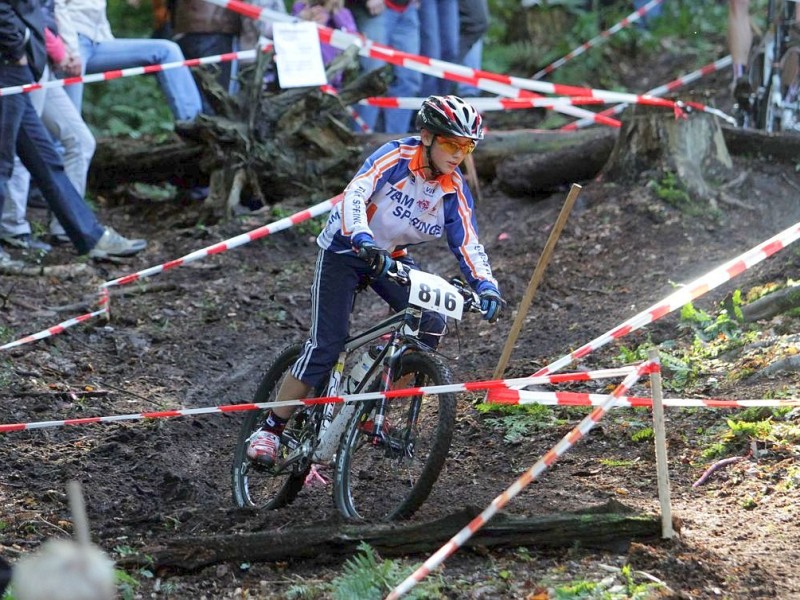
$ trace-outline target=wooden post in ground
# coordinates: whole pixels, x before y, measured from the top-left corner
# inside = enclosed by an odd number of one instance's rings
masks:
[[[476,204],[482,204],[483,199],[478,176],[473,154],[467,154],[465,160],[467,169],[466,178],[475,200]]]
[[[534,272],[518,309],[517,314],[493,375],[493,379],[501,379],[509,361],[511,353],[516,342],[536,291],[543,278],[544,272],[549,262],[557,242],[577,198],[582,189],[581,185],[573,184],[556,222],[551,232],[535,268]]]
[[[662,537],[666,539],[674,538],[674,533],[672,525],[671,500],[666,441],[662,388],[660,371],[650,374],[653,405],[653,415],[658,491],[662,521]],[[649,360],[658,362],[659,354],[657,349],[651,349],[648,354]]]

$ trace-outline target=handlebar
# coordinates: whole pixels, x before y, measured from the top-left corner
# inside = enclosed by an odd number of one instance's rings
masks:
[[[458,277],[454,277],[450,279],[450,284],[454,286],[462,296],[464,299],[464,309],[469,312],[475,312],[485,314],[485,311],[482,311],[480,307],[480,296]]]
[[[479,295],[458,277],[452,277],[449,282],[458,292],[464,298],[464,311],[485,314],[485,311],[481,310],[481,303]],[[393,261],[386,275],[387,278],[398,285],[405,286],[410,285],[410,269],[406,265],[399,261]]]

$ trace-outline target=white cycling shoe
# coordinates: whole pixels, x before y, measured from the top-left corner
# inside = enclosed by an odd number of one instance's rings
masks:
[[[262,429],[257,432],[251,437],[246,453],[248,458],[252,461],[267,467],[273,466],[277,461],[280,444],[280,438],[277,434]]]

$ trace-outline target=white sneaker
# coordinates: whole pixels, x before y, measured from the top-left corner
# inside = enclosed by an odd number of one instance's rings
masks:
[[[253,461],[265,466],[271,466],[276,463],[280,444],[280,437],[276,434],[262,429],[251,436],[249,445],[247,449],[247,456]]]
[[[20,270],[24,269],[26,263],[14,259],[1,248],[0,249],[0,270],[4,271],[4,272]]]
[[[146,248],[147,242],[142,239],[128,239],[118,233],[111,227],[106,227],[103,234],[94,247],[89,251],[88,255],[92,258],[97,258],[120,257],[131,256],[141,251]]]

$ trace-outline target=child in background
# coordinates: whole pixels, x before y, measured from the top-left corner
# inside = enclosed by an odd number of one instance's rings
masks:
[[[292,15],[302,19],[312,21],[318,24],[350,33],[358,33],[354,17],[350,10],[344,7],[344,0],[299,0],[292,6]],[[341,52],[328,44],[322,43],[321,48],[323,63],[327,65]],[[341,87],[342,76],[340,72],[330,83],[337,88]]]

